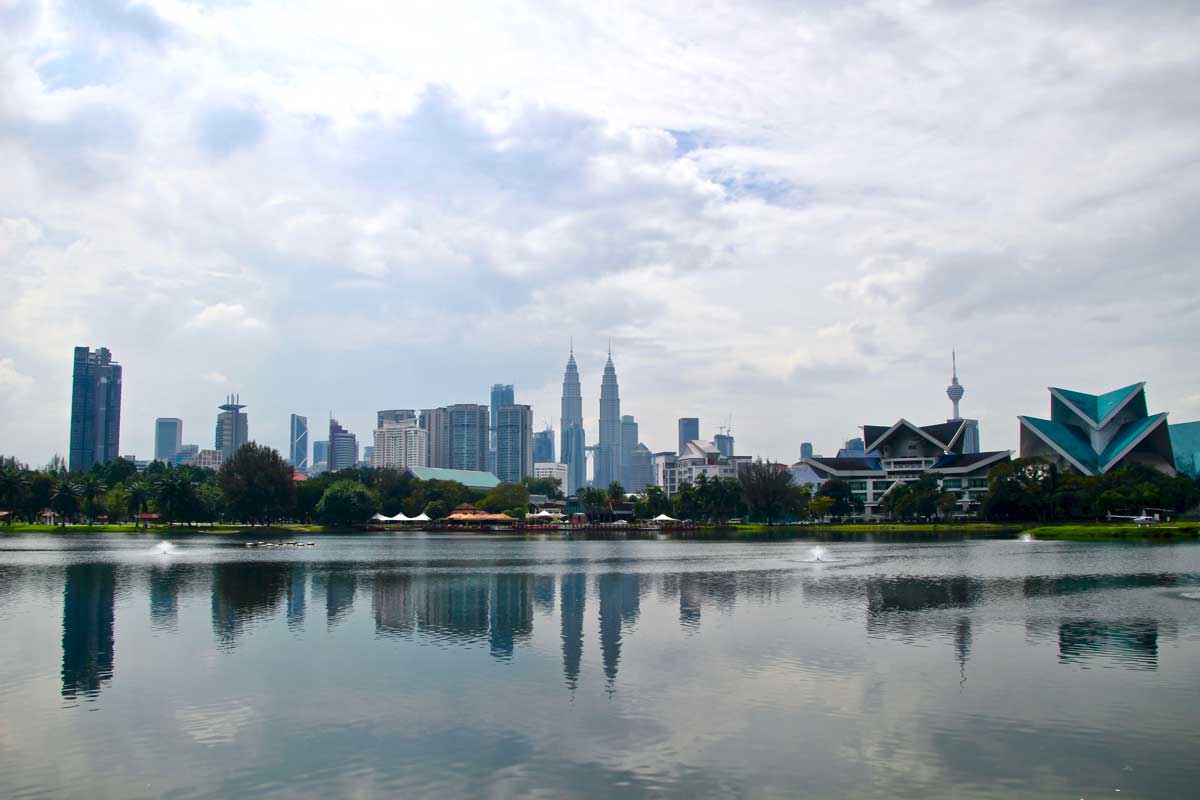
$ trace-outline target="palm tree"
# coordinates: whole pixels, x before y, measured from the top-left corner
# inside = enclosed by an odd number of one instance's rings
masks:
[[[146,511],[151,497],[151,487],[143,480],[137,480],[127,485],[127,510],[134,519],[136,528],[139,520],[139,515]]]
[[[79,487],[74,483],[64,478],[54,488],[51,493],[51,508],[60,515],[64,528],[68,517],[72,516],[78,511],[81,493]]]
[[[11,466],[0,469],[0,497],[4,502],[9,512],[6,522],[10,525],[15,518],[15,510],[20,498],[29,487],[29,479],[23,470]]]
[[[97,499],[101,497],[107,489],[103,481],[94,473],[89,473],[82,476],[77,486],[89,526],[93,523],[95,516]]]
[[[178,518],[186,515],[193,506],[195,497],[195,487],[186,474],[179,470],[170,470],[155,482],[154,490],[159,507],[167,519],[169,525]]]

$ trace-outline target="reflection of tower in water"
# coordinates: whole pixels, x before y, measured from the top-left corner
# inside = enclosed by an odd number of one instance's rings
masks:
[[[586,599],[586,575],[581,572],[562,575],[560,594],[561,632],[564,676],[568,688],[574,690],[578,683],[583,645],[583,624]]]
[[[232,648],[245,627],[256,620],[268,618],[276,612],[284,596],[289,580],[289,565],[282,563],[256,562],[227,562],[214,564],[212,575],[211,615],[213,631],[221,648]]]
[[[599,613],[600,633],[603,668],[611,690],[617,674],[622,642],[622,627],[624,623],[632,624],[636,622],[640,609],[640,576],[636,574],[605,573],[598,577]]]
[[[177,624],[179,590],[184,571],[180,565],[172,565],[164,567],[153,567],[149,573],[149,593],[151,624],[153,628],[166,629],[175,629]]]
[[[287,589],[287,623],[290,628],[302,627],[304,623],[306,606],[307,566],[303,563],[295,563],[291,569],[290,579]]]
[[[327,625],[331,627],[336,624],[353,609],[357,584],[357,578],[355,572],[348,570],[334,570],[327,575],[325,580],[326,594]]]
[[[533,601],[533,577],[529,575],[499,573],[494,576],[490,601],[490,650],[493,657],[507,660],[512,657],[515,639],[527,639],[532,633]]]
[[[954,644],[956,657],[960,668],[960,685],[965,685],[966,680],[965,667],[970,654],[971,644],[971,622],[969,617],[964,615],[957,619],[954,630]]]
[[[109,564],[77,564],[66,567],[65,572],[62,638],[62,696],[74,698],[78,694],[93,697],[98,694],[102,683],[111,679],[114,665],[115,583],[115,568]]]

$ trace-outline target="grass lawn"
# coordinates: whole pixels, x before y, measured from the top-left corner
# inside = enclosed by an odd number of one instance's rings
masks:
[[[1195,538],[1200,537],[1200,523],[1160,523],[1143,527],[1129,523],[1096,523],[1048,525],[1029,529],[1025,532],[1038,539],[1051,540],[1076,540],[1083,541],[1177,539]]]
[[[97,524],[89,526],[85,524],[63,526],[55,525],[14,523],[10,525],[0,525],[0,533],[42,533],[71,535],[76,534],[117,533],[167,536],[194,533],[235,535],[242,534],[270,537],[299,533],[335,533],[344,531],[319,525],[291,524],[252,527],[244,525],[196,525],[191,527],[181,524],[173,526],[162,525],[136,526],[132,523],[118,524]]]
[[[938,533],[942,532],[991,534],[1019,532],[1027,526],[1016,524],[966,522],[962,523],[877,523],[818,524],[802,525],[780,525],[744,524],[731,527],[739,533],[751,534],[770,533],[794,533],[896,534]]]

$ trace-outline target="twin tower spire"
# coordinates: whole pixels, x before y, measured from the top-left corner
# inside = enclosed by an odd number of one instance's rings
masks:
[[[595,448],[587,448],[583,416],[581,384],[572,341],[564,374],[561,405],[560,461],[568,466],[567,492],[573,494],[587,484],[586,453],[590,449],[594,452],[594,485],[604,487],[619,479],[620,464],[621,421],[619,387],[609,340],[607,359],[602,378],[599,405],[599,439]]]

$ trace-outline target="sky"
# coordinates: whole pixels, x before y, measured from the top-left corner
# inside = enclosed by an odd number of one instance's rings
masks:
[[[678,416],[699,416],[704,438],[731,423],[738,453],[794,462],[804,440],[829,455],[863,425],[946,420],[952,348],[957,350],[963,415],[979,419],[983,449],[1017,448],[1018,414],[1049,415],[1049,385],[1097,393],[1145,380],[1150,407],[1178,422],[1200,419],[1196,342],[1200,340],[1200,5],[1193,2],[839,2],[441,3],[0,0],[0,452],[38,465],[67,450],[72,347],[107,345],[124,368],[121,452],[150,457],[155,416],[182,417],[185,441],[211,448],[217,405],[233,392],[247,405],[251,438],[287,451],[289,413],[307,414],[316,441],[331,413],[368,444],[376,410],[488,401],[491,383],[512,383],[536,421],[558,427],[562,371],[573,339],[591,442],[596,438],[600,376],[610,340],[623,403],[651,450],[674,449]]]

